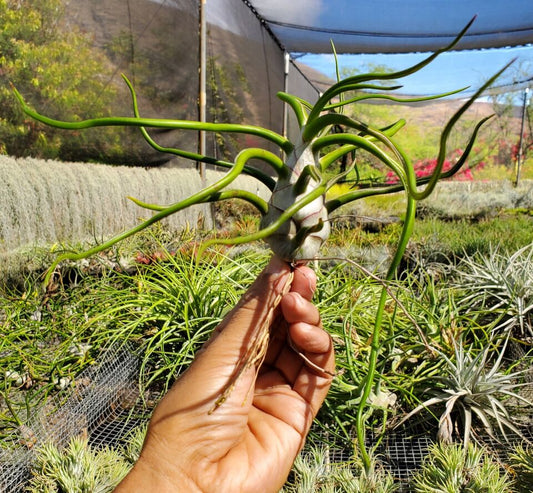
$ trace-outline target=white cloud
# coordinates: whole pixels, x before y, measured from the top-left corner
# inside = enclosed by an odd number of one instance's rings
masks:
[[[259,0],[250,2],[259,13],[267,19],[272,20],[278,20],[283,22],[301,25],[313,25],[319,17],[322,11],[323,5],[323,0]]]

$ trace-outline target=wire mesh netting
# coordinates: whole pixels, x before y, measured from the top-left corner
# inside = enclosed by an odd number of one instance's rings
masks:
[[[115,447],[120,446],[131,431],[147,422],[153,403],[141,404],[138,389],[139,358],[131,348],[112,348],[98,364],[82,372],[76,379],[67,399],[53,399],[37,412],[33,419],[19,428],[18,434],[10,442],[19,444],[14,448],[0,450],[0,491],[7,493],[21,491],[29,479],[36,450],[44,443],[51,441],[60,448],[66,446],[73,437],[86,437],[92,447],[104,446]],[[428,431],[413,432],[410,428],[389,432],[382,437],[368,435],[368,448],[374,447],[378,466],[392,475],[400,491],[409,491],[409,480],[422,465],[430,447],[436,440],[435,434]],[[477,434],[475,438],[499,464],[506,465],[514,444],[523,443],[525,439],[533,442],[533,416],[524,407],[513,410],[513,416],[523,416],[521,429],[523,437],[509,432],[505,438],[500,434],[491,437],[485,434]],[[318,434],[308,442],[307,449],[314,445],[327,444],[330,463],[349,463],[353,458],[353,450],[349,447],[331,444],[327,436]]]
[[[410,481],[414,474],[422,467],[432,445],[437,442],[435,432],[428,431],[415,433],[406,429],[386,433],[381,437],[368,435],[367,440],[368,450],[374,450],[373,455],[376,461],[376,468],[391,474],[398,492],[410,492]],[[533,428],[531,424],[520,429],[522,436],[512,433],[506,433],[505,437],[500,433],[496,433],[492,436],[482,433],[478,434],[474,440],[476,444],[484,448],[490,457],[505,470],[509,461],[509,456],[518,444],[527,444],[533,442]],[[349,447],[337,445],[329,440],[329,436],[318,435],[308,442],[303,452],[312,465],[313,459],[311,450],[315,447],[326,447],[329,464],[354,464],[354,450]],[[356,459],[353,467],[355,475],[360,474],[359,463]],[[530,423],[533,423],[533,419],[530,415]]]
[[[36,449],[45,442],[51,441],[59,447],[63,447],[74,437],[88,437],[91,444],[103,444],[114,445],[139,423],[139,417],[131,419],[131,411],[135,409],[136,403],[139,396],[137,387],[139,362],[138,358],[129,347],[117,347],[110,349],[100,363],[82,372],[73,384],[72,390],[67,399],[50,399],[34,416],[29,422],[19,427],[19,434],[11,441],[20,445],[10,449],[0,449],[0,491],[7,493],[21,491],[30,475],[30,470]],[[146,415],[141,419],[147,421]]]

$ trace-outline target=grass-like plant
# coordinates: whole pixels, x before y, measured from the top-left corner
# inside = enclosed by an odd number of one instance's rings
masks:
[[[348,116],[343,111],[350,105],[372,99],[408,103],[443,97],[459,92],[455,91],[430,97],[409,98],[394,96],[393,91],[402,87],[386,85],[387,81],[398,80],[422,69],[442,53],[453,48],[472,24],[473,19],[451,43],[409,68],[391,73],[376,72],[356,75],[339,81],[324,92],[314,104],[290,94],[278,93],[279,98],[290,106],[301,130],[293,141],[271,130],[251,125],[145,118],[140,116],[134,89],[126,78],[133,100],[133,117],[111,117],[72,122],[60,121],[43,116],[28,106],[16,89],[15,94],[27,115],[45,124],[65,129],[78,130],[101,126],[138,126],[144,138],[156,150],[196,161],[227,168],[228,172],[219,180],[185,199],[170,205],[155,205],[132,199],[138,205],[154,212],[150,218],[133,228],[84,252],[67,252],[57,257],[47,275],[46,282],[50,280],[58,264],[65,260],[79,260],[101,251],[167,217],[195,204],[237,199],[247,201],[257,209],[262,217],[259,229],[253,233],[229,238],[213,238],[201,245],[200,254],[213,244],[236,245],[261,240],[266,241],[276,255],[292,263],[304,262],[318,257],[320,248],[330,235],[330,215],[338,209],[358,199],[403,191],[406,196],[405,218],[396,250],[386,275],[388,281],[393,278],[405,250],[414,223],[416,202],[430,196],[440,178],[451,176],[460,170],[471,152],[476,135],[488,118],[482,119],[474,128],[461,156],[451,169],[443,172],[448,138],[455,124],[479,96],[505,69],[500,70],[476,91],[451,118],[442,131],[436,165],[431,175],[417,179],[411,159],[394,141],[394,135],[406,124],[403,119],[381,128]],[[278,147],[283,157],[261,148],[244,148],[231,162],[179,149],[160,146],[148,133],[147,128],[159,128],[255,135]],[[325,199],[327,192],[349,173],[358,175],[357,161],[342,172],[335,169],[336,162],[357,150],[372,155],[397,176],[397,184],[359,184],[345,193],[330,200]],[[361,386],[361,395],[357,416],[357,436],[366,467],[370,467],[370,460],[365,451],[364,409],[373,389],[377,361],[381,343],[380,334],[388,292],[384,288],[378,304],[368,365],[368,373]],[[268,202],[252,193],[230,187],[239,174],[250,175],[261,182],[273,192]],[[266,324],[259,324],[254,344],[236,375],[260,361],[266,348]],[[271,176],[249,165],[252,159],[262,161],[271,169]]]
[[[498,493],[512,491],[512,482],[508,474],[502,471],[499,465],[488,455],[484,449],[473,444],[465,446],[458,444],[448,444],[436,443],[431,448],[421,468],[412,478],[410,491],[417,493],[428,493],[441,492],[445,493],[468,492],[475,492]]]
[[[157,251],[159,260],[146,265],[141,264],[134,274],[117,273],[105,280],[100,279],[88,295],[96,310],[92,310],[85,330],[98,333],[91,336],[98,347],[104,340],[110,343],[135,340],[141,342],[143,351],[140,377],[144,387],[156,382],[166,388],[182,370],[190,364],[196,351],[207,339],[212,330],[220,321],[230,306],[235,304],[244,290],[258,272],[258,267],[266,258],[265,254],[249,252],[233,258],[220,254],[214,254],[212,264],[197,266],[193,252],[177,252],[173,254],[160,245]]]
[[[439,355],[445,362],[440,374],[430,376],[428,392],[431,396],[412,410],[400,421],[399,426],[414,415],[430,407],[444,408],[439,420],[438,439],[445,443],[450,443],[460,424],[462,425],[463,439],[465,446],[469,443],[472,431],[476,429],[475,421],[479,419],[482,429],[494,436],[493,426],[495,423],[503,437],[507,439],[506,430],[523,437],[519,428],[515,425],[508,409],[505,404],[505,399],[511,399],[533,407],[533,403],[518,393],[519,388],[530,383],[520,381],[524,371],[510,372],[504,373],[502,365],[508,337],[502,346],[495,349],[491,341],[476,354],[466,350],[462,342],[455,343],[455,357],[450,357],[439,350]],[[490,358],[495,352],[498,356],[489,368]]]
[[[139,458],[142,448],[146,434],[147,428],[147,424],[143,424],[145,425],[140,425],[133,429],[126,435],[124,440],[125,442],[122,448],[121,453],[125,460],[132,466],[136,463]]]
[[[529,445],[518,444],[514,447],[512,452],[509,455],[509,463],[511,468],[515,475],[516,480],[515,481],[517,491],[525,493],[533,491],[533,446]]]

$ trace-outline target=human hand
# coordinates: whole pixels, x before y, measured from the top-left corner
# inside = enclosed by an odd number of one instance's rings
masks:
[[[250,335],[266,317],[276,298],[281,296],[290,277],[290,265],[274,258],[234,308],[224,319],[186,372],[179,378],[154,411],[140,458],[132,470],[117,488],[115,492],[201,492],[205,493],[246,492],[260,493],[276,492],[283,486],[312,423],[329,389],[334,368],[334,356],[331,338],[321,327],[319,312],[311,301],[316,285],[316,276],[309,267],[296,266],[290,292],[283,296],[271,319],[271,335],[268,350],[258,373],[255,367],[248,368],[239,376],[224,402],[218,407],[214,405],[239,367],[239,363],[250,344]]]

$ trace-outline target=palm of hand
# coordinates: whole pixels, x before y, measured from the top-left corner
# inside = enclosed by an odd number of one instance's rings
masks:
[[[272,322],[271,339],[265,359],[257,376],[255,367],[248,369],[238,378],[227,399],[212,412],[214,402],[230,378],[247,343],[246,335],[252,327],[266,316],[269,304],[264,301],[282,291],[288,276],[288,267],[276,265],[274,274],[263,273],[237,306],[225,319],[212,339],[197,357],[189,369],[176,383],[155,410],[137,470],[149,467],[152,476],[156,475],[160,485],[151,491],[165,491],[161,484],[167,484],[167,491],[238,492],[275,492],[281,488],[304,441],[312,421],[329,388],[331,377],[310,367],[292,348],[296,347],[314,364],[331,372],[335,369],[331,338],[321,329],[318,311],[309,301],[314,293],[315,277],[310,269],[301,266],[296,270],[290,293],[283,297]]]

